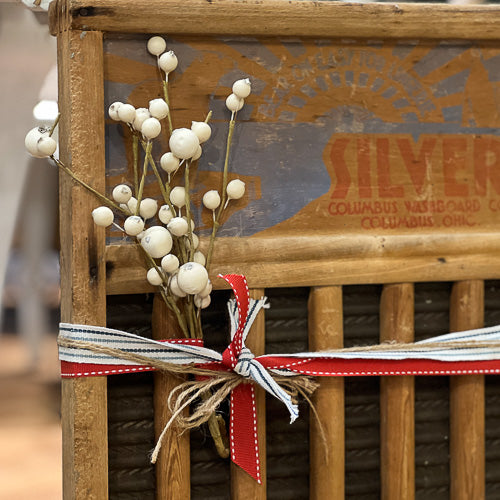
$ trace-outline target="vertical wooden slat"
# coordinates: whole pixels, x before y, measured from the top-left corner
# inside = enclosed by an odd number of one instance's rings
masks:
[[[344,499],[344,455],[344,381],[342,377],[319,378],[320,385],[313,397],[313,403],[317,412],[320,417],[323,434],[321,434],[317,420],[312,411],[310,418],[310,498],[314,500],[329,498]],[[309,350],[315,351],[343,347],[343,337],[342,287],[338,286],[312,288],[310,292],[308,308]]]
[[[244,500],[248,499],[257,500],[266,500],[266,422],[265,399],[265,391],[261,388],[255,386],[255,394],[256,398],[258,427],[257,431],[258,435],[260,452],[260,461],[262,484],[260,485],[250,476],[239,467],[231,462],[231,498],[234,500]],[[247,347],[252,351],[255,356],[261,355],[265,353],[265,319],[264,310],[261,310],[254,322],[247,338],[246,343]],[[250,298],[259,299],[264,296],[264,289],[250,289]]]
[[[415,498],[415,434],[414,411],[414,377],[408,376],[381,376],[380,397],[381,427],[381,499],[394,500],[404,499],[409,500]],[[380,341],[412,342],[414,338],[414,288],[412,283],[385,285],[382,293],[380,311]]]
[[[59,105],[62,115],[60,125],[60,140],[61,158],[82,179],[93,185],[98,190],[104,190],[105,180],[103,93],[103,63],[102,32],[66,31],[58,35],[59,95]],[[90,213],[99,204],[94,197],[63,174],[60,185],[61,258],[62,321],[95,325],[106,325],[105,269],[105,238],[104,229],[94,226]],[[108,499],[108,466],[106,377],[93,377],[63,381],[62,396],[63,458],[63,494],[65,499]]]
[[[451,497],[455,500],[469,499],[480,500],[485,498],[485,409],[484,376],[480,375],[451,376],[450,385],[450,469],[451,483],[450,487]],[[450,331],[460,331],[482,327],[484,323],[484,282],[480,280],[472,280],[454,283],[452,291],[450,309]]]
[[[174,424],[168,431],[163,441],[156,465],[157,498],[163,500],[190,499],[190,451],[189,430],[179,434],[178,428]],[[154,380],[154,412],[155,436],[157,440],[165,425],[171,417],[171,413],[168,409],[167,400],[172,389],[183,380],[178,377],[159,373],[155,373]],[[152,320],[153,330],[153,338],[159,340],[183,337],[175,318],[159,295],[155,295]]]

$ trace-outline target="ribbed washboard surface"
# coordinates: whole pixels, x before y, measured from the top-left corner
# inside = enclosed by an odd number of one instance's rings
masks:
[[[109,376],[108,384],[110,500],[154,499],[155,480],[154,469],[148,462],[148,453],[154,446],[152,382],[152,374]],[[357,377],[345,380],[346,424],[346,498],[359,500],[378,499],[380,495],[380,455],[379,378]],[[416,499],[449,499],[449,377],[417,377],[415,409]],[[291,426],[285,409],[271,398],[267,398],[267,454],[269,499],[308,499],[308,427],[309,413],[306,406],[302,405],[300,419]],[[266,352],[297,352],[307,349],[307,289],[279,289],[267,291],[272,307],[266,311]],[[191,433],[191,483],[193,500],[230,500],[230,463],[217,457],[206,429],[202,428]],[[377,344],[379,337],[380,286],[347,286],[343,288],[345,346]],[[446,333],[449,327],[449,302],[451,283],[425,283],[415,285],[415,328],[416,340]],[[500,499],[500,387],[497,376],[486,377],[486,491],[488,500]],[[108,296],[108,326],[140,334],[149,337],[152,307],[148,296]],[[207,346],[222,350],[228,343],[226,304],[228,292],[220,292],[215,295],[213,306],[204,314],[204,332]],[[500,323],[500,282],[487,282],[485,289],[485,322],[487,326]],[[220,410],[227,417],[227,405]]]
[[[486,471],[486,496],[487,500],[500,500],[500,377],[496,376],[485,376],[485,437]],[[500,281],[488,281],[485,286],[485,326],[492,326],[500,324]]]
[[[109,463],[109,500],[155,500],[155,468],[149,462],[149,455],[154,446],[153,395],[153,377],[151,373],[108,376],[108,417]],[[151,325],[152,303],[146,295],[132,295],[128,296],[108,296],[107,307],[107,326],[151,338]]]

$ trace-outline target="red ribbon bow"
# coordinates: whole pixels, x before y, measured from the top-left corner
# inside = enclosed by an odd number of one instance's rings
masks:
[[[257,429],[257,415],[254,388],[253,384],[241,383],[231,392],[230,409],[230,438],[231,460],[238,465],[255,479],[260,484],[262,483],[260,470],[259,447]],[[222,355],[223,359],[222,364],[231,369],[234,369],[243,346],[243,332],[247,321],[249,305],[249,292],[246,278],[241,275],[228,274],[220,277],[226,280],[232,288],[235,296],[238,308],[238,327],[231,342]]]

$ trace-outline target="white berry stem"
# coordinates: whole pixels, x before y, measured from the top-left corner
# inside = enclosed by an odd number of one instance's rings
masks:
[[[176,304],[173,298],[167,294],[164,289],[161,285],[158,288],[163,299],[166,304],[174,313],[177,319],[179,325],[185,337],[188,338],[192,337],[188,329],[184,318]],[[151,268],[155,268],[158,273],[162,276],[164,276],[163,272],[158,266],[155,261],[146,251],[142,245],[138,244],[138,246],[141,250],[146,260],[148,269]],[[168,287],[168,284],[164,282],[163,285]]]
[[[234,133],[235,123],[235,113],[233,112],[229,123],[228,138],[227,136],[226,150],[223,173],[222,190],[222,200],[213,224],[212,232],[210,238],[208,252],[207,251],[206,268],[208,272],[211,262],[215,240],[217,232],[220,226],[220,220],[229,200],[227,200],[227,194],[226,190],[228,182],[228,171],[230,150]]]
[[[132,145],[133,157],[133,163],[134,185],[134,192],[137,196],[139,184],[138,176],[139,178],[138,171],[139,152],[138,148],[139,136],[135,133],[134,132]]]
[[[170,200],[170,187],[169,183],[164,183],[159,171],[153,158],[150,150],[148,154],[147,148],[147,144],[142,141],[142,146],[146,154],[146,158],[154,173],[157,179],[160,189],[161,193],[166,204],[167,204],[174,215],[176,214],[176,211],[172,204]]]
[[[50,138],[55,130],[55,129],[58,125],[59,121],[60,121],[61,113],[58,113],[58,114],[51,128],[50,127],[49,136]]]
[[[147,167],[149,162],[148,158],[151,153],[152,147],[152,141],[148,141],[146,145],[145,152],[146,152],[144,160],[142,175],[138,190],[137,197],[137,204],[135,212],[135,215],[139,215],[140,204],[142,200],[143,193],[146,175],[147,173]]]
[[[114,222],[112,222],[112,225],[116,228],[122,232],[125,232],[124,228],[121,227],[121,226]]]
[[[89,185],[77,177],[63,162],[56,158],[52,155],[50,157],[60,169],[64,171],[68,175],[79,184],[97,197],[101,201],[106,205],[124,214],[128,214],[128,211],[122,208],[111,200],[97,191]]]
[[[170,106],[169,96],[168,89],[168,75],[167,73],[165,79],[163,82],[163,87],[164,99],[168,106],[169,106],[169,110],[171,109]],[[170,110],[169,112],[167,116],[169,128],[169,132],[171,136],[173,130],[173,128]]]
[[[185,198],[186,216],[188,223],[188,237],[190,245],[189,256],[189,261],[192,261],[193,259],[195,249],[194,248],[192,228],[191,221],[192,219],[190,207],[190,181],[189,177],[190,173],[190,161],[187,161],[185,168]]]

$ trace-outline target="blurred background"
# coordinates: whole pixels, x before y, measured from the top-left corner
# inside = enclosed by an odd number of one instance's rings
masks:
[[[0,186],[0,285],[0,499],[52,500],[61,498],[61,441],[59,399],[60,395],[56,340],[59,309],[59,275],[57,241],[57,170],[48,161],[30,158],[24,150],[24,136],[29,129],[53,119],[55,102],[57,98],[56,40],[49,35],[46,12],[32,12],[19,1],[0,1],[0,103],[4,114],[0,124],[0,148],[1,152]]]

